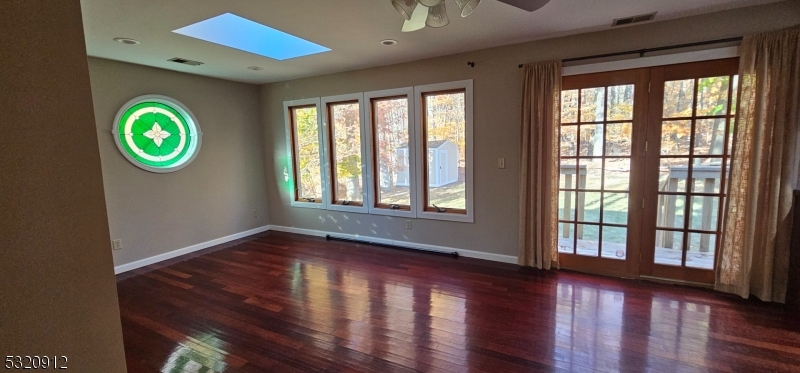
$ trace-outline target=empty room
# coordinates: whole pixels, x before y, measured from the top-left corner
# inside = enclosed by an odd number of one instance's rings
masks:
[[[169,0],[0,0],[0,193],[0,353],[4,372],[29,371],[206,373],[307,372],[800,372],[800,45],[800,0]]]

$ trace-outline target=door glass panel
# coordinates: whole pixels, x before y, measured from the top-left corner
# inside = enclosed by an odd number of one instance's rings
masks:
[[[600,222],[600,216],[601,192],[579,192],[577,202],[577,220],[585,222]]]
[[[627,241],[628,229],[622,227],[602,226],[602,251],[601,256],[604,258],[623,260],[626,258],[627,248]]]
[[[581,99],[580,122],[588,122],[603,121],[604,119],[605,88],[601,87],[597,88],[582,89],[580,95],[581,95]]]
[[[559,252],[563,253],[574,254],[575,229],[576,225],[573,223],[563,222],[559,224],[558,247]]]
[[[621,120],[631,120],[633,117],[634,96],[633,98],[634,85],[621,85],[608,87],[607,107],[609,112],[608,117],[608,121]]]
[[[578,178],[577,165],[577,159],[561,159],[560,173],[559,182],[559,189],[577,189]]]
[[[714,77],[702,78],[698,80],[698,84],[696,116],[704,116],[727,115],[728,105],[729,76],[722,76],[720,77]]]
[[[578,126],[562,126],[560,130],[561,143],[560,144],[560,154],[562,157],[567,156],[571,156],[573,157],[577,155],[578,139]]]
[[[625,191],[629,189],[630,179],[630,158],[605,158],[604,181],[605,183],[604,190],[620,191]]]
[[[656,230],[655,257],[655,263],[659,264],[675,266],[681,266],[682,262],[683,250],[682,251],[684,233],[674,231]]]
[[[606,125],[606,148],[605,155],[610,156],[630,156],[631,152],[632,140],[631,136],[632,132],[632,123],[629,122],[625,123],[614,123]]]
[[[596,158],[594,159],[581,159],[580,162],[579,172],[586,174],[585,180],[586,189],[595,190],[600,190],[603,177],[602,173],[603,167],[603,158]]]
[[[686,255],[686,267],[709,269],[714,269],[715,257],[717,234],[708,234],[694,233],[689,233],[689,249]]]
[[[659,192],[685,192],[688,175],[689,158],[663,158],[660,160],[659,179]]]
[[[692,178],[692,193],[719,193],[722,180],[722,174],[721,176],[723,158],[695,158],[695,164],[693,165]]]
[[[694,79],[685,79],[687,80],[668,81],[664,83],[663,118],[688,117],[692,116],[692,110],[694,99]]]
[[[717,225],[719,205],[719,197],[697,196],[692,196],[692,201],[690,223],[690,228],[693,229],[707,231],[717,231]]]
[[[610,193],[606,192],[603,196],[603,223],[622,224],[627,224],[628,220],[629,200],[629,193]]]
[[[574,221],[575,217],[576,197],[577,193],[573,191],[563,191],[563,190],[559,192],[559,219],[562,220]]]
[[[721,155],[724,153],[725,137],[725,126],[727,122],[727,118],[715,118],[711,119],[697,119],[695,127],[694,155]]]
[[[600,241],[599,236],[599,225],[576,224],[577,229],[575,233],[577,237],[577,254],[580,255],[597,257],[599,253],[599,245]]]
[[[689,155],[691,144],[691,120],[681,120],[679,121],[664,121],[662,126],[661,147],[661,155]]]
[[[673,228],[683,228],[684,226],[685,205],[686,197],[683,195],[670,195],[660,194],[658,198],[658,208],[657,227]]]
[[[589,157],[599,157],[603,155],[603,134],[604,126],[601,124],[593,125],[580,125],[580,156]]]
[[[568,90],[562,91],[561,100],[561,123],[577,123],[578,119],[578,90],[577,89],[573,90]]]

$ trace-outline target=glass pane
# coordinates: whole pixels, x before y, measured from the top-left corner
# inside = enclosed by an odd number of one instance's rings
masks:
[[[568,191],[559,191],[559,220],[568,220],[575,221],[576,197],[576,192]]]
[[[684,80],[672,81],[665,82],[664,90],[663,113],[663,118],[688,117],[692,116],[692,110],[694,98],[694,79],[688,79]]]
[[[601,188],[603,159],[580,159],[579,176],[579,185],[585,185],[583,189],[600,190]]]
[[[729,80],[728,76],[721,77],[709,77],[699,79],[698,84],[696,116],[727,115]]]
[[[660,162],[659,177],[659,191],[678,192],[685,192],[688,175],[689,158],[662,158]]]
[[[558,247],[558,251],[564,253],[574,253],[575,224],[571,223],[559,223]]]
[[[662,123],[661,146],[661,155],[689,155],[691,143],[691,120],[682,120],[680,121],[665,121]]]
[[[634,85],[608,86],[608,93],[607,104],[609,113],[607,120],[632,120],[634,101]]]
[[[655,252],[654,263],[659,264],[677,266],[682,266],[682,258],[683,232],[678,232],[658,230],[656,232]]]
[[[727,118],[715,118],[711,119],[697,119],[695,126],[695,135],[694,140],[695,144],[694,155],[720,155],[724,154],[724,148],[725,126],[727,122]]]
[[[560,166],[559,189],[574,189],[578,186],[576,184],[578,180],[576,176],[577,160],[575,159],[562,159],[560,162],[561,166]]]
[[[593,156],[598,157],[603,155],[603,135],[604,125],[601,124],[593,125],[580,125],[580,149],[579,156]]]
[[[623,191],[629,189],[631,168],[630,167],[631,158],[608,158],[605,160],[604,185],[604,190],[619,190]]]
[[[603,196],[603,223],[624,224],[628,224],[629,197],[628,193],[610,193],[606,192]]]
[[[602,251],[601,256],[604,258],[608,258],[622,260],[626,259],[627,244],[627,228],[617,227],[612,227],[604,226],[602,229]]]
[[[322,180],[320,170],[320,157],[319,134],[317,111],[317,107],[311,107],[307,108],[292,108],[295,155],[294,166],[299,179],[296,180],[297,196],[298,200],[306,200],[313,199],[317,202],[321,202],[322,196]]]
[[[408,98],[397,98],[395,99],[386,99],[374,100],[372,104],[375,157],[377,161],[378,186],[377,199],[377,204],[399,205],[410,206],[410,172],[408,143],[409,139],[408,132]]]
[[[659,195],[658,200],[658,210],[657,227],[674,228],[684,228],[685,202],[686,200],[686,196],[666,195]]]
[[[732,91],[732,95],[731,114],[735,114],[737,109],[738,92],[739,84],[739,79],[738,75],[734,75],[733,78]]]
[[[578,221],[589,222],[600,222],[600,216],[601,192],[578,192],[576,208],[577,218]]]
[[[578,120],[578,90],[566,90],[561,92],[561,123],[576,123]]]
[[[598,87],[600,88],[581,89],[581,100],[580,121],[585,122],[604,121],[604,115],[605,87]]]
[[[692,181],[692,193],[719,193],[720,190],[722,165],[722,158],[696,158],[693,166]]]
[[[606,125],[606,155],[611,156],[627,156],[631,155],[632,131],[632,123],[613,123]]]
[[[686,267],[709,269],[713,269],[714,267],[717,236],[716,234],[709,234],[689,233],[689,249],[686,256]]]
[[[425,95],[425,120],[427,139],[427,151],[421,154],[427,154],[428,186],[428,205],[446,208],[466,209],[466,163],[465,158],[466,149],[465,92],[457,93],[435,94]]]
[[[578,126],[562,126],[560,129],[561,142],[560,145],[560,156],[577,156],[577,148]]]
[[[706,231],[717,231],[717,220],[719,208],[719,197],[697,196],[691,196],[692,200],[690,224],[691,229],[694,229]]]
[[[599,226],[595,225],[591,225],[577,224],[575,233],[577,237],[577,254],[580,255],[597,257],[599,252]]]
[[[349,201],[362,202],[362,164],[359,103],[351,103],[329,104],[330,113],[333,149],[332,150],[332,161],[335,167],[334,198],[338,201]]]

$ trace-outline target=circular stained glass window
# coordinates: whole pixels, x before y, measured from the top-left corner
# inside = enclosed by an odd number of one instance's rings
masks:
[[[201,143],[202,134],[194,116],[186,107],[176,100],[168,97],[156,95],[148,95],[135,98],[124,105],[117,114],[112,131],[116,143],[119,149],[126,158],[135,165],[145,170],[160,173],[177,171],[190,163],[198,153]]]

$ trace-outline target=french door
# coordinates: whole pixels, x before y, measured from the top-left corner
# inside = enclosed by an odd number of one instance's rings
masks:
[[[716,255],[719,244],[733,135],[738,62],[735,58],[694,63],[564,77],[562,82],[561,161],[559,204],[559,251],[561,267],[588,272],[624,277],[652,277],[700,283],[713,283]]]

